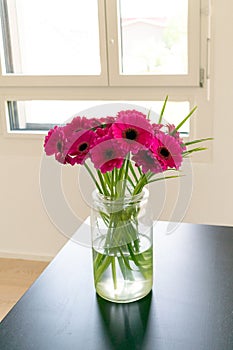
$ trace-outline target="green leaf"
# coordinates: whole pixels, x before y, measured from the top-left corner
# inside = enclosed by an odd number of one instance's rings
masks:
[[[108,190],[105,182],[103,178],[103,175],[99,169],[98,168],[97,172],[102,188],[103,191],[102,191],[105,196],[110,196],[110,194]]]
[[[126,186],[127,184],[127,180],[134,189],[135,185],[133,181],[129,175],[128,173],[127,178],[125,181]]]
[[[148,183],[152,183],[157,181],[164,180],[172,178],[177,178],[183,176],[183,175],[178,174],[180,175],[167,176],[159,178],[157,178],[153,180],[148,181]]]
[[[107,172],[103,174],[103,177],[105,181],[109,188],[110,190],[111,188],[111,182],[108,172]]]
[[[204,139],[199,139],[191,141],[184,143],[185,147],[186,146],[197,143],[206,141],[213,140],[213,138],[202,138]]]
[[[184,152],[182,153],[183,157],[185,157],[190,154],[196,152],[206,150],[208,149],[205,147],[198,147]]]
[[[92,179],[96,186],[99,192],[99,193],[103,194],[103,193],[100,186],[97,181],[93,173],[89,167],[85,162],[84,165]]]
[[[130,165],[130,170],[137,184],[138,180],[139,181],[133,167],[133,165],[130,161],[129,167]]]
[[[164,102],[160,115],[158,123],[159,125],[162,121],[162,120],[165,109],[168,99],[168,95],[167,95]]]
[[[138,167],[138,171],[141,177],[143,176],[143,173],[140,167]]]
[[[180,128],[191,116],[195,111],[197,108],[197,106],[195,106],[190,112],[178,125],[173,131],[171,134],[173,135],[179,128],[180,130]]]
[[[150,120],[151,109],[150,109],[147,116],[147,119]]]
[[[144,186],[148,183],[146,174],[144,174],[140,177],[139,181],[136,185],[134,189],[133,195],[135,195],[141,192]]]

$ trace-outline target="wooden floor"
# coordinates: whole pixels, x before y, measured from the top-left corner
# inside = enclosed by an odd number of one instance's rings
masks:
[[[30,286],[42,272],[48,264],[47,262],[34,261],[14,259],[10,259],[0,258],[0,322],[3,318],[15,304],[26,291]]]

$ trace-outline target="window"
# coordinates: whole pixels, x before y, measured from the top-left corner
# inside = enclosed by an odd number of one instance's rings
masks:
[[[27,131],[35,134],[48,129],[54,124],[62,122],[73,115],[93,104],[126,101],[132,104],[143,104],[148,108],[152,107],[158,109],[165,96],[169,94],[169,108],[175,113],[168,113],[169,122],[177,123],[176,118],[184,117],[187,110],[196,105],[201,106],[198,111],[204,118],[204,124],[209,122],[210,114],[208,110],[209,49],[210,25],[209,0],[143,0],[68,0],[64,1],[48,0],[0,0],[0,60],[0,88],[5,90],[0,99],[0,107],[5,119],[0,123],[6,135],[10,133],[25,135]],[[182,132],[193,137],[203,136],[199,122],[191,121]]]
[[[178,0],[174,2],[170,0],[148,1],[144,3],[143,8],[141,1],[136,0],[127,1],[121,0],[119,3],[119,38],[121,42],[120,50],[121,64],[121,74],[128,75],[162,75],[187,74],[188,70],[188,25],[188,0]]]
[[[107,25],[109,41],[108,52],[110,65],[112,69],[109,71],[110,77],[110,85],[123,85],[121,84],[148,86],[198,86],[199,82],[200,44],[199,40],[200,24],[200,5],[198,1],[188,0],[144,0],[143,2],[139,0],[121,0],[106,2],[107,8]]]
[[[169,86],[199,86],[200,46],[199,38],[200,24],[200,6],[198,1],[192,0],[159,0],[98,0],[90,0],[84,1],[70,0],[64,1],[48,0],[1,0],[2,56],[2,83],[15,85],[20,82],[24,85],[31,85],[31,77],[35,77],[33,85],[77,85],[94,84],[116,86],[120,85]],[[69,75],[71,79],[67,79],[64,75]],[[106,72],[110,81],[107,81]]]
[[[34,100],[32,101],[8,101],[9,121],[9,130],[14,131],[20,131],[22,132],[31,130],[32,131],[48,130],[55,125],[61,125],[65,123],[70,119],[76,115],[78,110],[78,115],[83,116],[82,112],[98,105],[106,104],[106,101],[48,101]],[[180,123],[184,116],[188,114],[190,110],[190,106],[189,102],[168,102],[164,114],[165,120],[169,123],[175,123],[176,126]],[[142,112],[146,114],[148,110],[153,110],[158,117],[163,105],[163,101],[134,101],[133,105],[131,101],[117,101],[121,104],[124,104],[132,107],[137,106]],[[187,121],[180,130],[180,131],[186,138],[189,134],[190,125]],[[113,103],[116,101],[108,101],[108,103]],[[20,117],[16,114],[20,113]],[[89,117],[94,117],[91,114]],[[113,116],[115,115],[113,110]],[[86,113],[85,116],[89,116]]]
[[[53,0],[28,1],[28,0],[2,1],[2,19],[6,21],[2,23],[3,32],[8,33],[8,42],[5,41],[5,66],[3,66],[5,73],[10,73],[30,75],[100,75],[100,61],[98,17],[98,3],[94,0],[85,0],[77,10],[77,0],[66,0],[65,2]]]
[[[62,1],[50,0],[0,0],[0,10],[2,39],[1,60],[2,75],[0,80],[0,84],[6,86],[58,86],[107,85],[107,80],[105,20],[104,0],[88,0],[83,1],[71,0]]]

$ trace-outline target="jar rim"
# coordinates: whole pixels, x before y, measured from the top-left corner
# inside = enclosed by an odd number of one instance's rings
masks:
[[[126,194],[122,197],[117,198],[113,198],[109,196],[104,196],[106,195],[102,194],[96,189],[92,192],[92,197],[94,201],[96,201],[101,202],[106,204],[114,202],[119,202],[117,203],[125,202],[123,203],[135,202],[143,200],[148,199],[149,195],[149,191],[148,189],[144,187],[142,190],[142,191],[135,195],[133,195],[129,193]]]

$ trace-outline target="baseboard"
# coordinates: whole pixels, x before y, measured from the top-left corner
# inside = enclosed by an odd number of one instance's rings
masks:
[[[19,259],[25,260],[42,261],[49,262],[54,258],[53,256],[37,255],[23,253],[19,253],[7,252],[0,251],[0,258],[4,258]]]

